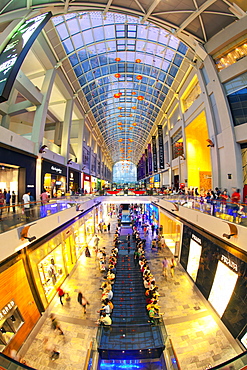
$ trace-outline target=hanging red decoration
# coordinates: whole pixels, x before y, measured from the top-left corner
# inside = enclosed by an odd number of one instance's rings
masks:
[[[122,110],[122,107],[118,107],[119,110]]]
[[[114,76],[117,78],[120,78],[121,76],[121,74],[120,73],[116,73]]]
[[[136,98],[140,101],[144,100],[144,97],[143,96],[139,96]]]
[[[121,61],[121,58],[117,57],[118,58],[115,58],[116,63],[117,62]]]
[[[116,98],[120,98],[121,94],[119,93],[115,93],[117,94],[114,94],[115,99]]]
[[[141,59],[136,59],[135,62],[137,63],[141,63]]]
[[[136,95],[136,92],[132,92],[132,95]]]
[[[133,105],[132,109],[136,109],[138,107],[134,106]]]
[[[136,78],[138,80],[142,80],[143,77],[141,75],[137,75]]]

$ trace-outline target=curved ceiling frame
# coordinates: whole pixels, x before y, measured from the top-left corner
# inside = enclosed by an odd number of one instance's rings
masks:
[[[75,55],[77,60],[71,65],[74,70],[80,65],[79,73],[75,72],[81,86],[77,92],[82,91],[86,99],[91,111],[107,145],[108,143],[108,136],[113,134],[112,130],[118,126],[119,119],[115,115],[109,119],[111,111],[115,112],[122,104],[128,112],[133,114],[132,105],[137,108],[135,118],[138,128],[143,123],[143,119],[148,122],[141,129],[144,136],[142,140],[144,146],[148,136],[160,112],[164,112],[161,108],[169,90],[175,92],[171,86],[175,79],[183,60],[186,56],[187,48],[180,50],[181,42],[168,34],[163,35],[161,30],[151,24],[143,25],[146,31],[143,38],[138,37],[136,24],[126,23],[128,19],[126,15],[117,15],[123,18],[121,22],[116,23],[116,14],[112,14],[112,19],[105,25],[102,13],[98,15],[100,21],[94,26],[91,14],[84,13],[79,15],[86,16],[86,24],[82,26],[78,19],[78,14],[72,13],[67,20],[65,16],[54,19],[54,27],[59,35],[62,45],[66,40],[70,40],[72,51],[67,50],[67,55],[59,61],[59,65],[66,60],[70,60]],[[130,38],[118,36],[118,31],[124,35],[133,32],[132,40],[133,50],[125,49],[120,51],[117,49],[118,41],[124,43]],[[90,30],[90,42],[77,49],[72,38],[78,35],[85,44],[86,30]],[[106,25],[114,27],[115,38],[107,39],[105,29]],[[142,95],[144,102],[135,100],[131,94],[131,90],[136,90],[138,95]],[[96,41],[95,30],[100,30],[104,37],[100,41]],[[110,52],[106,52],[106,45],[114,40],[114,47]],[[105,53],[99,53],[95,45],[104,44]],[[131,130],[123,130],[126,136],[132,137],[136,129]],[[92,61],[100,57],[107,59],[101,64],[99,59],[97,59],[97,66],[93,67]],[[145,50],[136,49],[136,43],[140,41],[145,46]],[[112,156],[115,157],[116,146],[108,146]],[[131,61],[118,59],[118,55],[122,57],[133,55]],[[114,93],[120,93],[125,95],[114,101]],[[143,81],[138,82],[133,79],[140,74]],[[138,58],[151,58],[151,62],[147,63]],[[160,64],[158,68],[155,64],[155,58],[160,58]],[[90,47],[94,49],[94,54],[89,56],[88,51]],[[159,47],[164,52],[161,58],[157,52]],[[150,42],[148,37],[149,33],[151,39],[155,29],[154,41]],[[75,28],[71,30],[71,20],[76,22]],[[92,76],[99,69],[99,75],[92,80]],[[82,49],[87,52],[81,57],[79,53]],[[120,63],[109,62],[109,56],[113,59]],[[162,87],[168,89],[165,91],[157,88],[158,84]],[[121,80],[115,78],[117,73],[121,76]],[[86,83],[80,82],[82,74]],[[105,129],[106,120],[110,127]],[[166,42],[160,42],[160,38],[166,39]],[[105,85],[109,86],[108,80],[110,84],[110,88],[106,90]],[[181,57],[176,65],[176,58]],[[168,59],[167,50],[171,53]],[[122,119],[127,126],[126,118]],[[90,80],[86,80],[88,72]],[[156,47],[151,53],[151,47]],[[110,73],[114,67],[116,71]],[[166,67],[162,69],[163,62]],[[170,83],[165,82],[170,78]],[[140,60],[137,65],[136,60]]]
[[[217,2],[217,0],[207,0],[200,6],[197,4],[197,0],[194,0],[195,9],[186,11],[189,15],[185,21],[182,24],[178,25],[161,18],[161,16],[170,13],[166,11],[162,12],[159,11],[155,13],[154,10],[160,2],[159,0],[150,1],[149,7],[145,10],[146,1],[143,5],[141,0],[135,0],[135,4],[140,8],[138,10],[129,8],[126,8],[124,3],[117,6],[114,5],[114,0],[110,0],[106,1],[106,4],[98,3],[92,3],[70,0],[57,1],[53,3],[39,4],[38,6],[34,5],[32,0],[26,0],[26,7],[21,8],[30,12],[46,8],[48,10],[52,10],[54,15],[65,14],[69,12],[81,11],[102,11],[105,15],[109,11],[141,18],[141,24],[148,20],[149,22],[175,35],[189,46],[192,50],[196,50],[198,43],[203,43],[207,41],[205,28],[201,16],[203,13],[221,15],[237,19],[244,15],[240,8],[234,10],[234,6],[229,0],[218,0],[230,7],[229,8],[229,13],[207,10],[210,6]],[[198,16],[203,31],[204,39],[196,35],[191,33],[186,29]],[[9,0],[9,1],[0,12],[3,13],[7,10],[9,4],[13,4],[15,0]],[[178,14],[183,11],[179,10],[177,5],[176,10],[172,11],[173,14]],[[16,13],[14,9],[12,13]]]

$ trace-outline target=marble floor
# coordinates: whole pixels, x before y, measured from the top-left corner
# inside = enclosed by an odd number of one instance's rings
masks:
[[[159,252],[150,251],[150,243],[153,237],[148,234],[147,239],[146,255],[150,262],[150,268],[156,279],[160,295],[159,303],[169,337],[172,341],[180,366],[182,370],[203,370],[210,365],[215,366],[239,354],[242,350],[221,322],[215,313],[180,265],[176,266],[174,278],[169,275],[167,279],[162,276],[162,260],[165,256],[169,258],[173,256],[168,247]],[[91,340],[96,337],[97,327],[98,311],[101,305],[101,293],[99,289],[102,279],[102,274],[99,270],[98,263],[93,253],[90,259],[82,255],[73,272],[61,287],[72,296],[70,302],[64,302],[63,307],[56,296],[48,309],[49,313],[54,312],[64,332],[64,336],[54,333],[48,316],[31,335],[31,344],[25,353],[23,351],[22,355],[30,366],[38,370],[47,370],[51,369],[64,370],[84,369],[84,365],[87,353]],[[43,341],[46,336],[48,340],[48,344],[56,347],[60,354],[58,359],[51,361],[43,346]],[[100,239],[100,246],[105,246],[108,256],[112,247],[113,234],[104,233],[99,235]],[[90,304],[87,309],[87,314],[83,313],[81,307],[77,301],[78,290],[82,291]],[[115,230],[116,219],[110,219],[112,230]]]

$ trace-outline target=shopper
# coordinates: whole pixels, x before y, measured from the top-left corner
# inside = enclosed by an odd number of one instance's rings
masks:
[[[108,232],[109,234],[110,232],[110,227],[111,229],[110,221],[107,226]]]
[[[16,196],[15,191],[12,191],[12,208],[14,214],[15,212],[16,198]]]
[[[30,193],[28,190],[23,196],[22,198],[24,203],[24,211],[26,216],[26,220],[27,222],[30,218]]]
[[[49,198],[47,193],[45,189],[44,188],[40,196],[42,206],[43,205],[45,205],[48,201]]]
[[[4,206],[4,193],[3,195],[1,188],[0,190],[0,222],[2,219],[2,209]]]
[[[168,271],[169,263],[166,257],[164,257],[164,260],[162,262],[162,266],[163,270],[162,274],[166,279],[168,275]]]
[[[61,287],[58,287],[57,290],[61,305],[63,305],[62,297],[63,298],[65,294],[65,293]]]
[[[61,328],[60,325],[60,324],[56,318],[54,313],[51,313],[50,315],[51,323],[51,327],[54,331],[58,331],[60,333],[58,334],[64,335],[64,333]]]
[[[10,205],[11,195],[9,190],[6,195],[6,206],[8,207],[7,210],[8,214],[10,211]]]
[[[83,308],[84,312],[84,314],[86,314],[86,306],[90,304],[88,301],[83,295],[81,291],[80,292],[79,290],[77,299],[79,303]]]

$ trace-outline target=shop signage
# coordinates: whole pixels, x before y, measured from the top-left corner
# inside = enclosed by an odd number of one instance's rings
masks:
[[[160,169],[164,169],[164,151],[163,134],[162,125],[158,125],[158,137],[159,153],[159,167]]]
[[[192,234],[191,238],[195,240],[198,244],[202,244],[201,239],[193,234]]]
[[[158,172],[157,159],[157,151],[156,140],[156,136],[152,136],[152,146],[153,162],[153,168],[154,172]]]
[[[86,175],[84,175],[84,180],[86,181],[90,181],[90,176]]]
[[[70,174],[70,181],[72,181],[73,183],[74,179],[74,175],[71,171]]]
[[[229,259],[229,258],[223,255],[221,255],[221,261],[230,267],[237,272],[238,270],[237,268],[237,264]]]
[[[0,320],[4,318],[15,305],[15,303],[13,300],[9,302],[4,308],[0,310]]]
[[[61,174],[62,173],[62,169],[54,166],[52,165],[50,169],[53,171],[55,171],[57,173]]]
[[[27,188],[34,188],[34,185],[27,185]]]

